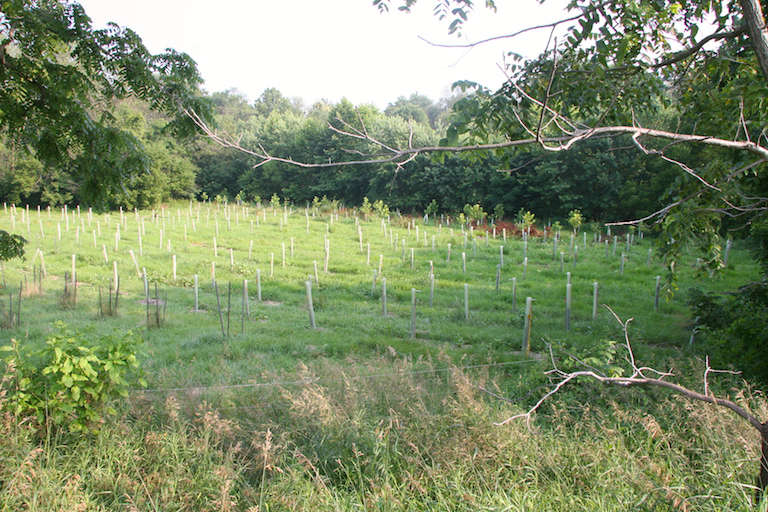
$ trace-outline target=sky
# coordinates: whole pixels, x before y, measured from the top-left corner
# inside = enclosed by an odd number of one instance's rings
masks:
[[[382,109],[399,97],[419,93],[436,100],[450,95],[450,85],[457,80],[473,80],[493,89],[501,85],[505,78],[498,65],[509,50],[533,57],[544,49],[549,33],[545,29],[527,37],[465,49],[438,48],[421,41],[418,36],[440,43],[461,43],[512,32],[528,26],[549,22],[563,17],[564,0],[552,0],[543,6],[534,0],[499,0],[498,12],[487,11],[479,1],[460,38],[448,34],[447,22],[440,22],[431,12],[437,0],[421,0],[410,15],[393,10],[381,15],[370,0],[205,0],[79,0],[97,28],[112,22],[133,29],[154,54],[169,47],[187,53],[196,61],[208,92],[234,89],[253,101],[266,89],[274,86],[289,98],[301,98],[307,106],[321,99],[336,102],[345,97],[356,104],[371,103]]]

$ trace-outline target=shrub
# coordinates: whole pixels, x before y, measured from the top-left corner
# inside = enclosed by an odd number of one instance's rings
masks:
[[[26,240],[18,234],[11,234],[0,229],[0,261],[6,261],[15,258],[22,258],[24,255],[24,247]]]
[[[469,222],[473,222],[478,225],[483,222],[487,214],[479,204],[471,205],[465,204],[463,211],[464,215]]]
[[[372,207],[371,204],[367,196],[363,198],[363,202],[360,208],[360,213],[362,213],[365,220],[367,220],[372,211]]]
[[[765,363],[768,352],[765,342],[768,337],[768,327],[763,319],[768,318],[768,278],[764,277],[760,280],[741,287],[737,291],[724,294],[704,293],[697,289],[691,289],[688,302],[697,321],[698,329],[702,335],[701,340],[702,347],[711,358],[713,366],[731,366],[742,371],[746,377],[756,378],[764,383],[768,383],[768,367]]]
[[[569,211],[568,222],[571,226],[574,233],[578,233],[580,228],[583,223],[583,216],[579,209]]]
[[[437,214],[439,207],[438,203],[434,198],[427,206],[425,210],[425,214],[430,217],[432,217]]]
[[[523,231],[530,229],[534,226],[535,222],[535,214],[522,208],[518,211],[515,222]]]
[[[378,200],[373,203],[373,208],[377,215],[381,218],[387,218],[390,214],[390,210],[388,206],[382,200]]]
[[[131,385],[146,385],[141,377],[136,352],[142,339],[130,331],[118,334],[99,336],[91,339],[84,333],[70,331],[64,323],[56,322],[54,333],[46,341],[45,347],[38,351],[24,352],[16,339],[11,340],[11,345],[0,347],[5,354],[6,372],[13,376],[4,382],[8,383],[8,399],[3,405],[17,415],[34,417],[38,424],[65,428],[71,431],[97,430],[105,415],[116,413],[109,403],[114,399],[126,396]]]
[[[503,204],[499,203],[500,204],[496,204],[493,210],[494,216],[495,221],[502,221],[504,216],[505,210]]]

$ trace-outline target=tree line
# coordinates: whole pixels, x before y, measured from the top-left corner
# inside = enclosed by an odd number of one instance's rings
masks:
[[[202,136],[181,138],[167,129],[170,118],[154,112],[145,101],[127,97],[113,103],[109,112],[113,126],[135,138],[144,150],[148,163],[145,170],[134,174],[117,188],[95,196],[61,167],[45,162],[6,137],[0,148],[0,202],[49,206],[76,203],[105,208],[148,208],[173,199],[258,201],[275,195],[299,205],[324,196],[351,206],[361,205],[364,198],[381,201],[404,212],[424,212],[431,203],[434,213],[459,213],[466,204],[479,204],[486,210],[513,214],[522,209],[533,211],[541,218],[564,218],[570,210],[579,209],[592,220],[613,220],[639,217],[657,209],[678,173],[667,163],[631,150],[629,140],[593,139],[569,152],[550,153],[534,147],[521,151],[509,150],[468,155],[420,155],[403,167],[391,163],[329,168],[301,168],[277,161],[258,165],[248,154],[221,147]],[[334,104],[322,100],[308,107],[270,88],[252,103],[235,91],[207,94],[217,130],[239,138],[244,146],[261,143],[271,152],[310,162],[339,161],[370,149],[367,143],[332,130],[329,125],[362,126],[380,142],[394,144],[410,137],[414,145],[434,145],[443,140],[456,113],[452,108],[462,96],[433,101],[419,94],[399,98],[382,111],[371,105],[354,105],[346,99]]]

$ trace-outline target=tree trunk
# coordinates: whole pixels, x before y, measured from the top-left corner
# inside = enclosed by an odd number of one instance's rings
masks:
[[[756,503],[759,504],[761,499],[768,488],[768,420],[762,424],[761,435],[761,449],[760,470],[757,482],[756,499]]]
[[[743,14],[744,20],[747,26],[750,41],[755,52],[766,84],[768,84],[768,29],[760,1],[761,0],[739,0]]]

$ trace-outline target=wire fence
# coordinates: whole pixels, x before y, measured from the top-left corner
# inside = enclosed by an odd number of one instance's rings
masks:
[[[132,389],[131,393],[137,394],[146,393],[153,393],[157,394],[183,392],[198,393],[239,389],[291,386],[301,386],[329,380],[341,381],[338,379],[333,379],[329,377],[315,377],[306,379],[288,380],[278,380],[263,382],[252,382],[203,386],[174,387],[164,388]],[[471,365],[442,367],[436,368],[402,371],[375,373],[364,375],[344,376],[345,380],[362,380],[404,376],[436,374],[456,370],[467,370],[485,368],[506,367],[538,362],[537,358],[521,360]]]

